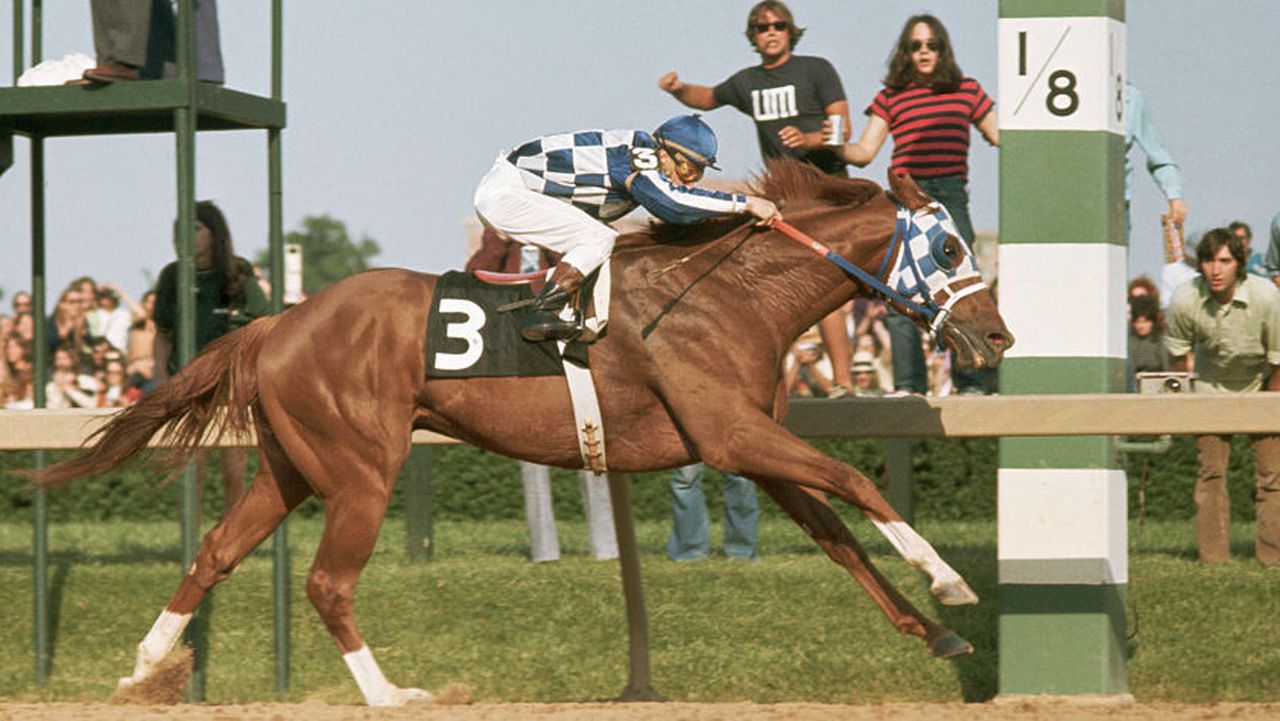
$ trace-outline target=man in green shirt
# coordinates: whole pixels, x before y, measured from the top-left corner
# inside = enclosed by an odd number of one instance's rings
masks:
[[[1246,273],[1248,249],[1242,240],[1225,227],[1208,231],[1196,249],[1200,276],[1176,288],[1170,302],[1166,347],[1173,358],[1171,370],[1184,371],[1189,368],[1189,355],[1194,349],[1199,391],[1214,393],[1232,393],[1280,390],[1280,291],[1269,281]],[[1195,488],[1197,540],[1201,562],[1211,563],[1229,558],[1228,532],[1230,513],[1225,479],[1230,453],[1230,435],[1204,435],[1197,438],[1200,467]],[[1256,556],[1265,566],[1280,563],[1280,435],[1258,435],[1251,437],[1255,465],[1257,530]]]

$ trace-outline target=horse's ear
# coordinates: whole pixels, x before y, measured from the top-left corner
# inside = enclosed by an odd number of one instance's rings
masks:
[[[888,176],[891,195],[913,212],[927,205],[932,200],[916,183],[909,174],[899,175],[890,170]]]

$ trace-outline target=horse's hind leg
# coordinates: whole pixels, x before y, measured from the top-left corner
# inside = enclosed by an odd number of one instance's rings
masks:
[[[325,528],[306,587],[307,594],[343,655],[343,658],[369,706],[397,706],[412,702],[430,701],[433,695],[422,689],[397,687],[386,679],[356,626],[353,608],[354,593],[360,574],[372,553],[390,494],[390,483],[375,493],[361,482],[358,488],[346,487],[342,493],[327,497]]]
[[[204,537],[193,561],[178,589],[137,649],[137,657],[133,675],[119,679],[119,687],[129,687],[148,677],[177,641],[200,603],[211,588],[226,578],[253,549],[274,530],[288,513],[311,494],[311,489],[275,443],[264,439],[261,445],[261,465],[249,490]]]
[[[376,418],[329,417],[313,408],[297,405],[273,414],[271,402],[266,406],[278,439],[325,502],[325,526],[306,585],[306,593],[338,647],[368,706],[395,706],[432,699],[431,694],[422,689],[397,687],[386,679],[357,627],[354,610],[354,594],[360,575],[372,554],[398,471],[409,454],[411,443],[409,422],[396,426],[395,419],[408,419],[410,413],[399,414],[390,402],[378,403]],[[313,414],[304,422],[288,414],[300,408]],[[337,429],[349,435],[345,438],[327,434],[326,429]]]
[[[923,638],[933,655],[940,658],[949,658],[974,652],[972,645],[953,632],[928,618],[904,597],[895,588],[873,565],[851,532],[834,512],[820,492],[788,483],[758,479],[752,479],[821,547],[831,560],[846,569],[867,592],[898,632]]]

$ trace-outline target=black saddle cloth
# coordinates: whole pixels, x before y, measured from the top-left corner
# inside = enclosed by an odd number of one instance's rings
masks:
[[[506,304],[531,298],[533,294],[528,285],[493,285],[479,280],[469,273],[450,271],[441,276],[432,299],[425,341],[428,377],[491,377],[514,376],[526,377],[564,375],[563,360],[554,341],[528,342],[521,335],[521,321],[528,307],[500,313],[497,308]],[[587,360],[586,345],[573,342],[567,345],[564,358],[583,366]]]

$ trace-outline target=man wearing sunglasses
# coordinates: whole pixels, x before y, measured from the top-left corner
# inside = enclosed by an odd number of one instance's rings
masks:
[[[704,110],[730,105],[751,116],[755,122],[762,155],[766,158],[791,157],[810,163],[832,174],[845,174],[845,163],[823,141],[822,122],[829,115],[840,115],[847,129],[849,120],[848,103],[839,77],[832,65],[822,58],[791,54],[805,31],[795,25],[792,14],[784,3],[772,0],[755,4],[748,15],[746,33],[748,40],[761,58],[761,64],[742,69],[715,87],[684,83],[674,70],[660,78],[659,87],[689,107]]]
[[[762,60],[761,64],[744,68],[713,88],[682,82],[675,71],[669,72],[659,80],[659,87],[687,106],[708,111],[728,104],[753,118],[763,159],[790,157],[809,163],[830,174],[846,176],[846,162],[835,153],[835,145],[824,145],[823,122],[830,115],[842,117],[842,142],[850,127],[849,107],[839,75],[829,61],[819,57],[793,55],[793,51],[805,30],[797,26],[790,10],[782,1],[766,0],[752,7],[747,16],[746,37]],[[851,363],[852,349],[842,313],[836,312],[824,319],[819,326],[833,365],[834,383],[846,393],[852,388]]]
[[[688,225],[710,218],[743,213],[754,215],[763,226],[782,216],[774,204],[763,198],[696,187],[707,166],[714,168],[718,144],[713,130],[696,115],[682,115],[669,119],[651,133],[643,130],[588,130],[544,136],[530,140],[511,151],[502,151],[474,194],[475,210],[485,226],[521,243],[535,245],[564,255],[522,322],[522,335],[529,341],[571,340],[584,330],[577,314],[563,312],[584,279],[608,260],[618,231],[606,224],[641,206],[663,221]]]

